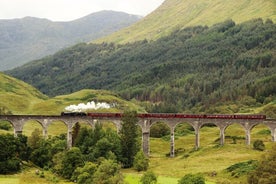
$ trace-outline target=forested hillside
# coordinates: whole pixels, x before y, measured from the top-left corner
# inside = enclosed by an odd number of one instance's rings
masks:
[[[49,20],[30,17],[26,17],[22,19],[0,20],[0,71],[10,69],[23,64],[29,61],[40,58],[58,51],[63,48],[73,45],[77,43],[90,41],[112,33],[122,28],[130,25],[139,20],[141,17],[120,12],[108,11],[100,11],[102,12],[93,13],[77,20],[66,22],[54,22]]]
[[[228,19],[231,19],[237,23],[241,23],[255,18],[270,19],[276,23],[276,0],[227,0],[229,1],[221,0],[213,0],[209,1],[203,0],[165,0],[161,6],[141,21],[101,39],[97,42],[107,42],[124,43],[142,40],[144,39],[153,40],[168,35],[176,29],[185,28],[191,26],[205,25],[210,26]]]
[[[272,104],[272,114],[275,113],[276,75],[276,25],[270,20],[255,19],[241,24],[237,24],[231,20],[220,23],[210,27],[204,26],[199,26],[176,30],[171,34],[156,41],[142,41],[120,45],[112,43],[92,44],[79,44],[38,61],[32,62],[22,67],[9,71],[8,73],[33,85],[44,93],[52,96],[60,94],[70,93],[84,88],[105,89],[116,91],[123,97],[127,99],[135,98],[141,101],[149,101],[155,104],[148,106],[148,111],[169,112],[205,112],[214,113],[219,112],[227,113],[242,112],[243,105],[249,106],[259,104]],[[214,108],[222,105],[220,109]],[[226,108],[222,106],[228,104]]]

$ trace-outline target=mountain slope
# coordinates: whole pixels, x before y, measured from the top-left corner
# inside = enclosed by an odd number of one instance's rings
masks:
[[[142,17],[126,14],[126,13],[110,11],[101,11],[73,21],[67,22],[53,22],[46,19],[42,19],[27,17],[22,19],[0,20],[0,71],[10,69],[23,64],[27,62],[53,53],[65,47],[81,42],[87,42],[112,33],[122,28],[130,25],[139,20]]]
[[[195,0],[165,0],[165,2],[155,11],[140,21],[133,25],[101,39],[97,41],[99,43],[103,41],[111,42],[124,43],[145,39],[152,40],[170,34],[173,30],[190,26],[201,25],[205,25],[210,26],[217,23],[230,19],[234,20],[237,24],[255,18],[262,18],[265,20],[268,18],[276,22],[276,0]]]
[[[174,111],[200,111],[213,113],[217,111],[210,106],[216,107],[224,103],[235,102],[247,105],[267,103],[275,101],[276,88],[275,84],[276,50],[276,24],[270,21],[263,22],[260,18],[236,25],[233,21],[228,21],[209,27],[198,26],[174,31],[171,35],[151,42],[143,41],[121,45],[103,43],[99,44],[80,44],[57,53],[41,60],[27,64],[8,73],[35,86],[44,93],[53,96],[60,94],[69,93],[85,88],[114,90],[127,99],[135,98],[141,101],[149,101],[155,103],[156,107],[151,107],[149,111],[165,112]],[[238,112],[240,107],[232,106],[218,111],[226,113]]]
[[[35,103],[39,103],[47,99],[48,99],[48,97],[44,95],[36,89],[30,85],[24,82],[14,78],[1,73],[0,74],[0,108],[11,112],[15,114],[19,114],[23,112],[27,112],[31,113],[32,105]]]
[[[0,72],[0,113],[25,114],[53,115],[59,115],[63,111],[66,106],[73,105],[78,105],[80,102],[85,104],[92,101],[99,102],[104,102],[110,104],[114,104],[113,108],[107,109],[110,112],[122,112],[125,110],[130,109],[135,110],[139,112],[145,112],[145,110],[136,104],[129,101],[124,100],[120,98],[114,93],[108,91],[102,90],[83,90],[70,94],[58,96],[51,98],[48,97],[30,85],[24,82],[4,74]]]

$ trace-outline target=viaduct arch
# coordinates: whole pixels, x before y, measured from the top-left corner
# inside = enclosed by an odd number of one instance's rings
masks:
[[[201,117],[203,118],[186,118],[168,117],[164,118],[160,117],[144,117],[138,116],[138,120],[137,125],[141,127],[142,133],[142,148],[144,153],[149,156],[150,152],[150,147],[149,143],[150,135],[150,128],[154,123],[161,122],[165,123],[170,129],[170,156],[173,157],[175,156],[175,135],[174,135],[176,126],[181,123],[187,123],[193,127],[195,134],[195,149],[198,149],[200,146],[200,129],[205,125],[209,124],[213,124],[217,126],[220,130],[220,144],[224,146],[225,140],[225,131],[227,127],[235,123],[240,124],[243,128],[245,132],[246,141],[244,142],[248,145],[250,145],[251,138],[250,135],[253,128],[259,124],[264,124],[270,129],[271,133],[272,141],[276,142],[276,119],[243,119],[221,118],[212,118],[212,119]],[[48,131],[48,126],[56,121],[62,121],[66,125],[67,129],[67,145],[69,149],[72,145],[72,131],[74,126],[77,122],[84,121],[93,127],[95,126],[96,122],[103,122],[108,120],[114,123],[117,128],[117,132],[119,132],[121,125],[121,116],[106,116],[104,115],[95,117],[87,116],[53,116],[31,115],[0,115],[0,120],[4,120],[10,122],[14,129],[14,135],[22,134],[23,129],[24,125],[27,121],[34,120],[38,122],[42,126],[43,132],[43,136],[47,139]]]

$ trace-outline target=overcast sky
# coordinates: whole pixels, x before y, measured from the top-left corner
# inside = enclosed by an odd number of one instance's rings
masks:
[[[49,19],[53,21],[67,21],[76,19],[87,15],[91,13],[103,10],[109,10],[122,11],[131,14],[140,15],[144,16],[148,14],[157,8],[165,0],[0,0],[0,19],[6,19],[21,18],[27,16],[29,16]]]

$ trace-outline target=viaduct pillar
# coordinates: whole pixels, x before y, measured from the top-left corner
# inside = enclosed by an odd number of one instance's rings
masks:
[[[69,150],[72,146],[72,134],[73,124],[70,120],[70,122],[66,122],[67,126],[67,147]]]
[[[23,120],[18,120],[20,119],[16,120],[12,122],[11,122],[14,128],[14,136],[16,136],[17,138],[17,136],[22,134],[23,130],[24,122]]]
[[[141,127],[142,131],[142,147],[143,153],[147,156],[149,156],[150,152],[150,144],[149,146],[150,138],[150,130],[151,120],[140,120],[136,123]]]
[[[198,150],[200,146],[200,136],[199,129],[198,126],[195,130],[195,150]]]
[[[221,127],[220,128],[220,145],[223,146],[225,142],[225,128]]]
[[[171,137],[170,152],[170,157],[174,157],[175,155],[175,140],[174,133],[174,129],[172,126],[170,129],[171,133]]]
[[[48,119],[44,119],[42,123],[43,136],[45,139],[48,138],[48,128],[49,120]]]
[[[251,139],[250,131],[251,133],[250,129],[246,129],[245,132],[246,130],[246,145],[248,145],[249,147]]]
[[[276,129],[272,129],[271,131],[272,139],[273,142],[276,142]]]
[[[150,148],[149,150],[150,146],[149,144],[150,140],[149,142],[150,136],[150,132],[143,132],[142,135],[142,147],[143,151],[146,156],[149,156],[150,152]]]
[[[276,123],[275,125],[276,122],[275,121],[272,121],[264,123],[270,128],[272,140],[274,142],[276,142]]]

